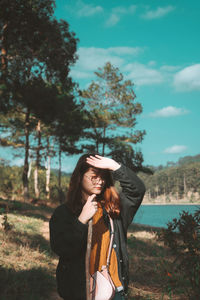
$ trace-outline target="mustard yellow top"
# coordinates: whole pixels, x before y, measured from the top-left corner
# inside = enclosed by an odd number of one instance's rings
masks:
[[[97,271],[101,271],[102,265],[106,265],[107,258],[110,240],[110,234],[109,230],[106,226],[103,219],[103,210],[100,204],[98,204],[98,209],[96,213],[93,217],[93,226],[92,243],[91,247],[90,268],[90,274],[92,275]],[[118,270],[118,266],[116,254],[115,250],[112,248],[110,263],[109,269],[110,275],[116,287],[118,287],[122,286],[122,285],[119,279]]]

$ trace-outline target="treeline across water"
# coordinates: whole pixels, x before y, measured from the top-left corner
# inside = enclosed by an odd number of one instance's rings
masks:
[[[191,203],[200,200],[200,154],[192,157],[184,157],[179,159],[178,163],[168,162],[166,166],[160,166],[156,168],[151,166],[150,168],[155,170],[153,175],[148,175],[143,173],[139,173],[139,175],[144,181],[147,189],[146,194],[146,199],[150,201],[154,201],[157,197],[162,199],[166,202],[170,202],[173,200],[178,200],[183,199],[187,200]]]

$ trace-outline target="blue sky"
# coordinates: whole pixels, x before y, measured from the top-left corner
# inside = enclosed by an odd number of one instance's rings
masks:
[[[144,164],[158,165],[164,164],[168,161],[177,161],[181,157],[200,153],[199,123],[200,103],[200,0],[123,0],[67,0],[56,0],[56,9],[55,14],[56,18],[66,20],[70,26],[70,30],[75,32],[79,39],[78,48],[78,54],[79,58],[76,64],[72,69],[71,75],[75,81],[79,82],[81,88],[85,88],[94,78],[94,71],[109,61],[123,73],[125,79],[130,79],[134,82],[137,99],[143,106],[143,112],[138,119],[137,129],[146,130],[146,135],[142,143],[136,147],[142,150],[144,157]],[[78,157],[72,157],[64,160],[64,170],[70,171]]]
[[[197,155],[200,151],[199,125],[200,101],[200,0],[173,0],[169,1],[161,0],[120,0],[92,0],[73,0],[69,1],[57,0],[56,17],[65,19],[69,22],[71,30],[75,32],[79,39],[78,48],[79,59],[71,72],[72,77],[84,88],[95,78],[93,72],[108,61],[120,69],[126,79],[130,79],[134,82],[137,99],[143,106],[143,113],[138,119],[137,129],[145,129],[147,133],[143,141],[138,147],[142,150],[144,157],[144,163],[156,165],[164,164],[168,161],[177,161],[179,157],[187,155]]]

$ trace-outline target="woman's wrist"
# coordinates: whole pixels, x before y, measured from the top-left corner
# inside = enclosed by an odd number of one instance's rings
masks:
[[[79,221],[84,224],[87,224],[88,221],[81,213],[78,218]]]
[[[115,171],[121,167],[121,165],[115,161],[113,159],[113,164],[110,169],[110,170]]]

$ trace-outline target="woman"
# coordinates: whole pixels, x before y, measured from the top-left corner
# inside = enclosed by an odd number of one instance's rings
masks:
[[[66,300],[86,300],[85,256],[87,244],[88,221],[93,217],[93,232],[90,261],[90,274],[93,275],[97,270],[101,270],[102,265],[106,263],[107,254],[110,240],[110,224],[108,215],[113,219],[114,227],[114,240],[111,254],[109,270],[112,280],[116,288],[114,300],[119,299],[125,299],[128,287],[128,256],[126,247],[128,226],[132,223],[133,218],[142,201],[145,191],[144,183],[137,177],[135,173],[125,166],[118,164],[115,160],[97,155],[92,155],[86,154],[79,159],[71,178],[66,203],[59,206],[54,212],[50,221],[50,242],[52,250],[59,256],[59,261],[56,274],[59,295]],[[114,186],[114,180],[120,181],[121,191],[119,195]]]

